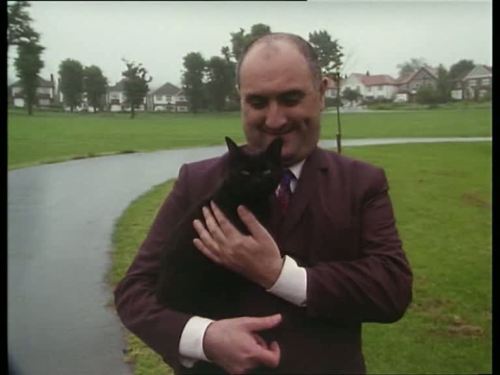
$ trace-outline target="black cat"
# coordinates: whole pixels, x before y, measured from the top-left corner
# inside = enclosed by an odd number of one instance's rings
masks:
[[[250,210],[265,227],[269,217],[271,198],[277,187],[282,176],[281,151],[283,140],[277,137],[264,151],[254,154],[247,153],[226,136],[229,153],[229,165],[227,174],[214,194],[200,202],[177,226],[163,251],[156,295],[159,302],[175,310],[215,319],[232,316],[238,294],[246,280],[241,276],[214,263],[196,248],[192,241],[198,236],[191,222],[197,218],[203,221],[202,206],[210,207],[210,201],[213,200],[231,222],[243,233],[248,234],[247,228],[241,221],[236,211],[237,207],[242,204]]]

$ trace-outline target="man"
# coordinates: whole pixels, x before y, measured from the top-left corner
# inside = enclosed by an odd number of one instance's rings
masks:
[[[155,300],[154,288],[159,265],[160,249],[176,221],[188,207],[216,185],[227,165],[225,156],[182,166],[173,190],[161,208],[155,221],[128,272],[115,291],[117,311],[126,326],[159,354],[179,373],[227,372],[232,373],[365,373],[365,369],[361,346],[361,322],[394,322],[402,317],[411,300],[412,274],[397,233],[385,175],[381,169],[318,148],[320,121],[327,81],[321,77],[317,59],[311,46],[301,38],[291,34],[275,33],[262,37],[247,47],[238,65],[237,76],[241,100],[243,128],[250,149],[262,149],[277,137],[283,138],[282,159],[293,175],[286,211],[275,205],[269,229],[262,227],[245,207],[239,207],[240,217],[250,230],[250,236],[241,235],[227,220],[216,206],[206,207],[203,217],[193,223],[199,235],[193,242],[199,250],[213,261],[245,276],[251,283],[241,294],[238,306],[241,313],[234,318],[216,321],[181,313],[159,305]]]

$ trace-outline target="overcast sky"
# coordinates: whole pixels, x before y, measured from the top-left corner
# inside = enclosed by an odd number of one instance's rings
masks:
[[[344,73],[388,74],[397,77],[397,65],[413,58],[422,58],[433,67],[441,63],[447,68],[462,58],[471,59],[480,64],[492,65],[492,1],[362,1],[312,0],[305,2],[136,2],[49,1],[33,2],[29,10],[35,30],[41,34],[41,44],[46,48],[42,55],[45,65],[40,75],[47,80],[52,72],[56,78],[60,62],[67,58],[79,60],[83,65],[98,65],[112,86],[120,79],[125,66],[121,58],[142,63],[153,77],[150,88],[156,88],[167,82],[180,86],[183,57],[190,52],[200,52],[205,59],[220,54],[221,47],[230,45],[230,34],[242,28],[248,32],[253,24],[262,23],[269,25],[273,31],[283,31],[295,33],[307,39],[308,33],[319,30],[327,30],[334,39],[338,39],[345,55]],[[16,79],[14,70],[9,68],[9,83]],[[8,58],[11,64],[15,53],[14,49]]]

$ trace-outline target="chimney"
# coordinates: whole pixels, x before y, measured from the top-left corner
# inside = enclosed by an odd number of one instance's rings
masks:
[[[368,70],[366,72],[366,76],[370,76],[370,74]]]

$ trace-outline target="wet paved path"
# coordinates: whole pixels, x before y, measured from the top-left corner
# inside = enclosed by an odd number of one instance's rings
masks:
[[[107,305],[112,299],[112,293],[105,281],[105,275],[110,265],[111,235],[115,222],[131,201],[154,185],[176,176],[182,163],[219,155],[226,151],[225,145],[207,148],[175,150],[101,157],[20,169],[8,172],[8,352],[17,369],[17,375],[120,375],[131,374],[131,370],[123,361],[123,331],[116,315]],[[471,141],[491,141],[491,137],[481,138],[343,140],[343,146],[416,142]],[[322,147],[334,147],[335,141],[321,141]]]

